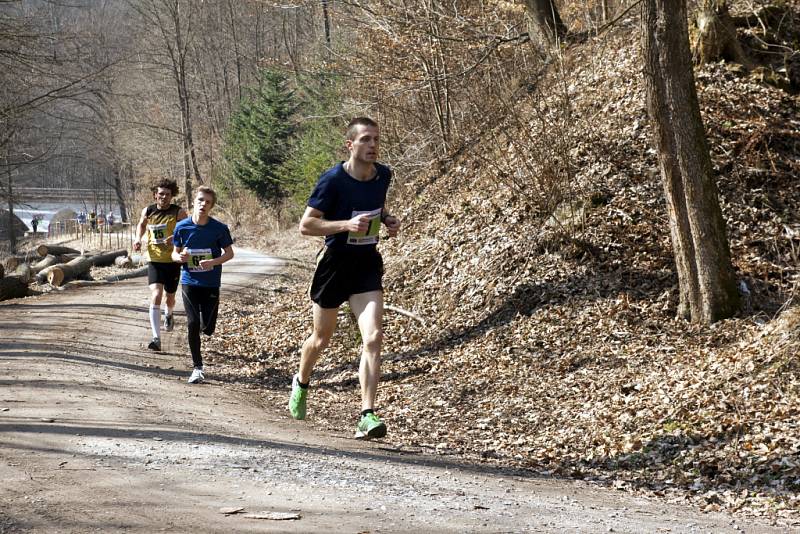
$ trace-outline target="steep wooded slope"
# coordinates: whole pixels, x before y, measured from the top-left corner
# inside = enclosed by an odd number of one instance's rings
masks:
[[[406,222],[400,238],[384,242],[386,301],[418,314],[426,323],[388,313],[380,411],[389,423],[392,443],[444,454],[457,454],[682,498],[689,497],[708,510],[723,507],[793,517],[798,508],[800,431],[796,425],[800,403],[796,298],[800,241],[800,191],[796,181],[800,145],[796,97],[718,63],[697,72],[701,104],[712,149],[737,272],[750,294],[741,316],[704,329],[674,319],[677,289],[661,186],[646,118],[635,26],[569,53],[564,74],[552,69],[528,98],[521,98],[514,114],[489,126],[481,140],[446,164],[410,181],[400,176],[392,205]],[[258,385],[278,408],[284,405],[288,381],[297,364],[297,348],[311,325],[305,291],[309,269],[297,268],[295,281],[281,280],[250,302],[226,303],[214,358],[217,369]],[[335,341],[316,370],[309,422],[340,430],[351,426],[356,408],[358,334],[350,318],[344,314]],[[559,202],[547,201],[548,188],[530,173],[548,160],[519,141],[568,137],[570,149],[556,154],[569,170]],[[561,124],[562,131],[537,131],[541,124]]]

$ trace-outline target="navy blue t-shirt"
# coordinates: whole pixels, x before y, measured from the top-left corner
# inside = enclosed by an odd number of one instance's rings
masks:
[[[200,225],[193,222],[192,217],[188,217],[178,222],[174,229],[173,240],[174,245],[180,249],[187,248],[190,254],[188,263],[182,264],[181,283],[185,285],[190,285],[208,287],[220,287],[221,281],[222,265],[215,265],[211,271],[199,271],[199,262],[204,259],[216,258],[222,255],[222,249],[229,246],[233,243],[228,227],[211,216],[205,225]]]
[[[389,167],[376,163],[377,172],[375,177],[368,181],[359,181],[348,174],[343,167],[342,161],[321,175],[308,201],[307,206],[323,211],[323,218],[330,221],[341,220],[348,220],[360,214],[366,214],[371,218],[368,230],[362,233],[343,232],[326,236],[325,245],[333,248],[364,249],[368,247],[376,248],[383,210],[392,174]]]

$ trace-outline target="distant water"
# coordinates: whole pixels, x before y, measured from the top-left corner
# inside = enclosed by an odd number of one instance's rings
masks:
[[[85,209],[84,205],[79,203],[44,203],[40,204],[33,203],[23,206],[14,206],[14,214],[22,220],[29,229],[31,229],[31,221],[36,214],[40,219],[37,229],[38,232],[46,232],[49,228],[49,224],[53,216],[62,209],[69,208],[73,210],[77,213]],[[120,214],[119,207],[115,204],[105,208],[106,214],[111,207],[116,218],[120,221]]]

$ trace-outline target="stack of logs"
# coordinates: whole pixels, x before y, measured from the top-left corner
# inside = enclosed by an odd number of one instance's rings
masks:
[[[41,284],[48,283],[56,287],[62,286],[69,281],[87,277],[91,267],[111,266],[115,264],[121,267],[131,267],[133,263],[126,250],[83,255],[78,251],[68,247],[42,244],[26,254],[7,257],[0,265],[0,301],[29,295],[29,285],[34,281]]]

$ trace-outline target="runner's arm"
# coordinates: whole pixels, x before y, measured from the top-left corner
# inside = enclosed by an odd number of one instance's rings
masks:
[[[333,234],[344,232],[362,232],[366,231],[369,225],[369,216],[361,214],[348,220],[329,221],[323,218],[324,213],[320,210],[308,206],[301,219],[299,226],[300,234],[308,236],[327,236]]]
[[[381,222],[387,227],[388,237],[395,237],[397,234],[401,225],[400,220],[396,217],[388,213],[384,206],[384,212],[381,217]]]
[[[185,263],[188,261],[189,255],[185,250],[181,250],[181,248],[177,246],[174,246],[171,255],[172,260],[177,263]]]
[[[180,221],[188,217],[188,215],[184,208],[180,208],[176,216],[176,222]],[[169,235],[166,239],[166,245],[171,245],[173,242],[173,235]]]
[[[234,252],[231,245],[223,248],[223,252],[222,255],[216,258],[205,260],[200,261],[200,266],[204,271],[211,270],[214,266],[223,264],[228,261],[234,257]]]
[[[137,225],[136,232],[136,238],[133,245],[134,251],[141,251],[141,241],[146,229],[147,219],[147,209],[146,207],[142,210],[140,219]]]

